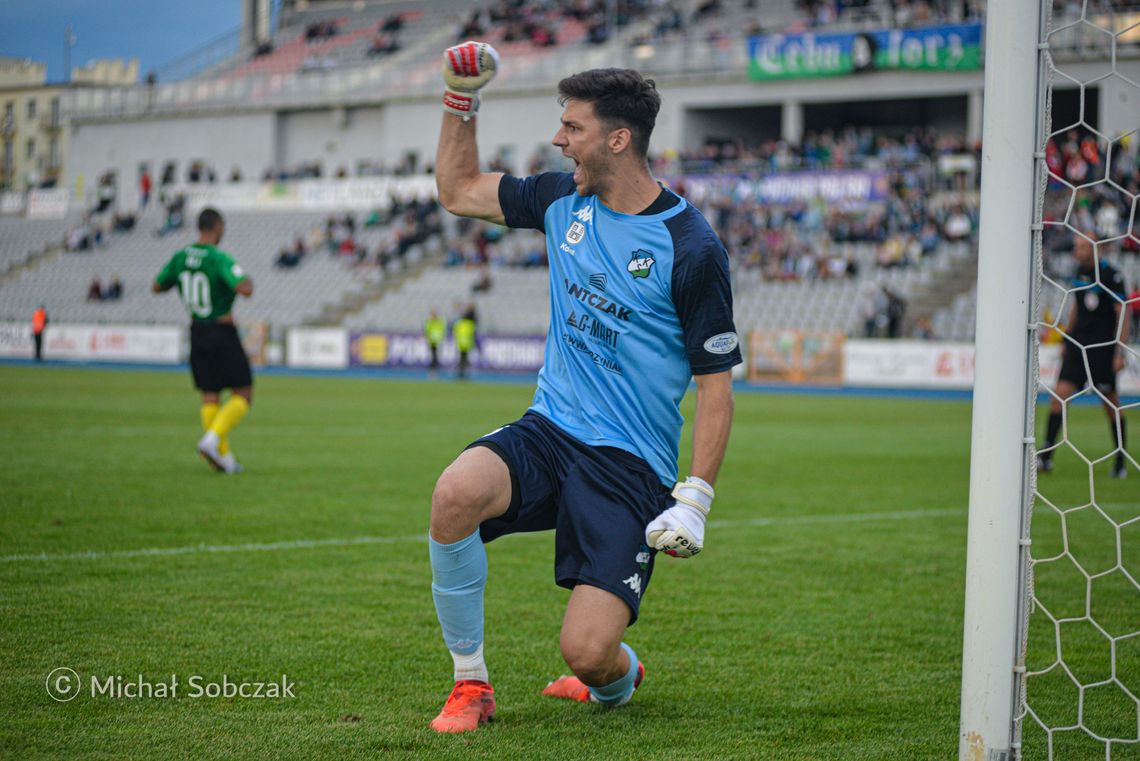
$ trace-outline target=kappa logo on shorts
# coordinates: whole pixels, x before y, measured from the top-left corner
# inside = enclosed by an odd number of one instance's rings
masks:
[[[641,595],[641,579],[640,575],[635,573],[622,582],[632,589],[639,599]]]

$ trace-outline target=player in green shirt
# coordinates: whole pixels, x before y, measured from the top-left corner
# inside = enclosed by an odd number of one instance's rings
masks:
[[[158,293],[177,287],[191,318],[190,364],[195,384],[202,394],[201,420],[205,433],[198,443],[198,451],[218,472],[235,473],[242,469],[229,447],[228,435],[247,413],[252,402],[252,376],[250,366],[230,312],[237,294],[248,297],[252,294],[252,282],[231,255],[217,248],[224,234],[226,224],[221,214],[213,208],[206,208],[198,216],[199,241],[176,252],[156,278],[151,290]],[[232,392],[225,405],[219,406],[221,392],[228,388]]]

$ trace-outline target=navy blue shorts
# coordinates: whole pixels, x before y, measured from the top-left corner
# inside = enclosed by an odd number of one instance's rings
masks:
[[[528,411],[522,418],[472,443],[469,447],[484,446],[499,455],[509,468],[513,495],[506,514],[481,524],[481,537],[485,543],[507,534],[555,529],[555,578],[557,585],[570,589],[581,582],[608,591],[624,600],[630,608],[630,625],[637,620],[640,601],[649,583],[656,552],[645,545],[644,528],[667,507],[671,493],[642,458],[618,448],[586,446],[542,416]]]

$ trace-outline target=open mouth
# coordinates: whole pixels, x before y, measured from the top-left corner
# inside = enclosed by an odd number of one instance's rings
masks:
[[[583,173],[581,164],[576,159],[572,159],[574,163],[573,179],[576,184],[581,184],[583,177]]]

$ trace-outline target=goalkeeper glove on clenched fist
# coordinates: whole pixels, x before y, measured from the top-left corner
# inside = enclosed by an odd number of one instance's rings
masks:
[[[447,87],[443,97],[444,110],[461,117],[466,121],[477,112],[480,102],[478,91],[492,80],[498,71],[499,55],[492,46],[487,43],[468,41],[449,48],[443,52],[443,78]]]
[[[690,476],[683,482],[677,482],[672,491],[673,503],[646,527],[646,541],[649,546],[673,557],[687,558],[698,554],[703,547],[704,529],[714,495],[714,489],[700,478]]]

